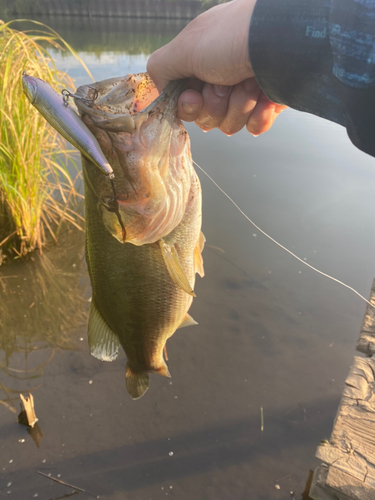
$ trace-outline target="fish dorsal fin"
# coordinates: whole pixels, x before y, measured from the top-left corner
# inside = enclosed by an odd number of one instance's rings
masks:
[[[187,313],[182,322],[179,326],[178,329],[181,328],[195,325],[199,324]]]
[[[112,361],[117,358],[119,351],[120,344],[118,338],[107,325],[97,308],[93,299],[90,306],[90,310],[88,326],[88,335],[91,354],[98,359],[104,361]]]
[[[159,244],[162,254],[165,263],[169,274],[172,280],[183,290],[188,294],[194,297],[196,296],[181,266],[178,256],[177,252],[174,246],[168,245],[163,239],[159,240]]]
[[[200,231],[200,235],[194,250],[194,260],[195,272],[198,273],[200,277],[204,277],[204,270],[202,253],[204,246],[206,240],[204,234]]]
[[[148,389],[150,383],[149,376],[147,372],[136,372],[131,369],[127,362],[125,373],[126,383],[126,387],[128,392],[132,399],[138,399],[142,397]]]

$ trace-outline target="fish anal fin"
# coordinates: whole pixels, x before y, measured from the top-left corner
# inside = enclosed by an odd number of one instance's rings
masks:
[[[125,373],[126,383],[126,387],[128,392],[132,399],[138,399],[142,397],[148,389],[150,383],[149,376],[147,372],[136,372],[131,369],[127,362]]]
[[[178,256],[177,252],[174,246],[168,245],[164,240],[160,240],[159,244],[166,267],[171,278],[178,286],[188,294],[194,297],[196,296],[181,266]]]
[[[155,371],[158,375],[164,376],[170,378],[171,378],[171,375],[169,371],[168,367],[164,360],[162,360],[162,364],[160,368],[159,369]]]
[[[98,359],[104,361],[114,361],[118,356],[120,345],[119,339],[108,326],[102,317],[95,304],[93,299],[90,306],[90,310],[88,326],[88,338],[91,354]]]
[[[187,313],[182,322],[179,326],[178,329],[181,328],[195,325],[199,324]]]
[[[194,264],[195,272],[199,274],[200,277],[204,277],[204,270],[202,253],[201,247],[199,239],[196,246],[195,245],[194,254]]]

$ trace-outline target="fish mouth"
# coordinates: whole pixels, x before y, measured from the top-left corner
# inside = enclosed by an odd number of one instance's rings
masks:
[[[106,80],[89,85],[84,85],[77,88],[75,103],[81,114],[86,115],[95,126],[108,132],[117,133],[124,132],[130,134],[134,133],[141,123],[165,101],[169,101],[169,108],[175,114],[178,97],[186,88],[187,80],[171,81],[160,95],[151,79],[146,72]],[[93,91],[95,96],[93,99]]]

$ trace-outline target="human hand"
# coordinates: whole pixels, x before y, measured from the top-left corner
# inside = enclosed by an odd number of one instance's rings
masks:
[[[235,0],[229,3],[219,5],[202,14],[195,19],[172,41],[152,54],[148,60],[147,70],[160,92],[170,80],[190,78],[189,89],[182,93],[178,102],[178,116],[185,121],[194,121],[203,130],[207,131],[216,127],[228,135],[236,133],[246,125],[247,130],[254,135],[258,135],[268,130],[278,115],[286,106],[273,103],[266,97],[255,80],[248,54],[248,36],[251,16],[257,0]]]

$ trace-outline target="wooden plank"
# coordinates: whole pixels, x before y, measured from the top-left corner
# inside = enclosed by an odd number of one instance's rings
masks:
[[[331,500],[329,496],[325,498],[323,493],[327,493],[335,500],[375,500],[375,356],[368,358],[355,357],[347,378],[331,436],[330,441],[322,443],[317,450],[316,456],[323,462],[322,466],[315,471],[310,497],[316,500]]]
[[[333,490],[340,500],[374,500],[375,496],[375,491],[372,487],[368,486],[361,481],[348,474],[338,470],[334,467],[330,467],[327,475],[326,486],[328,490]]]
[[[361,352],[369,356],[375,354],[375,279],[374,279],[371,290],[369,301],[374,307],[367,304],[366,310],[363,321],[359,339],[356,346],[357,351]]]
[[[334,467],[329,467],[323,464],[315,470],[309,495],[312,500],[374,500],[374,489],[368,486],[363,484],[363,482],[343,472],[338,470]]]
[[[329,492],[326,487],[326,481],[328,473],[329,468],[325,465],[320,465],[322,466],[317,467],[314,473],[310,490],[309,497],[313,500],[337,500],[338,497],[333,493]]]

